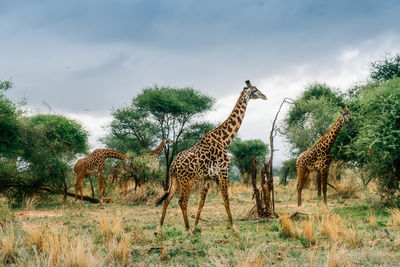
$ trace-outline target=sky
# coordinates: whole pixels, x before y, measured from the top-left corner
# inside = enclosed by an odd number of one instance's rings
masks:
[[[80,121],[90,133],[89,143],[92,149],[105,146],[97,140],[107,133],[107,126],[110,122],[112,109],[124,106],[144,88],[154,86],[191,87],[217,99],[213,110],[204,115],[204,119],[215,122],[222,122],[228,116],[244,86],[244,81],[248,79],[268,97],[268,101],[256,100],[250,102],[243,122],[238,134],[242,139],[260,139],[267,142],[273,119],[283,97],[295,98],[312,82],[321,82],[343,91],[368,79],[369,63],[400,52],[400,1],[360,0],[301,0],[247,1],[229,0],[211,1],[171,0],[167,1],[143,0],[91,0],[48,0],[28,1],[0,0],[0,80],[12,80],[15,86],[6,94],[15,101],[26,99],[29,112],[58,113]],[[277,149],[275,158],[278,164],[290,156],[288,146],[282,136],[275,139]],[[284,117],[287,106],[279,117]]]

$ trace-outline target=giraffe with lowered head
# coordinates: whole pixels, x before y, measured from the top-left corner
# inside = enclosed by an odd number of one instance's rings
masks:
[[[324,203],[327,204],[326,192],[327,190],[327,178],[331,159],[330,150],[345,121],[349,120],[351,115],[348,108],[344,108],[339,117],[326,134],[319,139],[316,145],[300,154],[296,162],[296,166],[298,178],[297,190],[298,192],[298,206],[301,207],[301,193],[304,185],[307,180],[310,171],[317,171],[317,177],[318,195],[321,196],[321,180],[322,182],[322,187]]]
[[[113,168],[109,171],[109,177],[111,177],[112,182],[116,182],[118,180],[122,180],[124,189],[124,192],[125,196],[127,195],[129,178],[134,175],[134,171],[132,170],[136,168],[132,162],[131,170],[127,170],[127,169],[122,167],[118,164]],[[168,138],[163,138],[162,140],[156,149],[144,155],[148,155],[152,157],[157,158],[161,155],[167,145],[169,145],[173,143],[173,141]],[[135,191],[138,184],[137,180],[135,180]],[[130,171],[131,172],[130,174],[126,173]]]
[[[131,165],[129,158],[123,154],[115,150],[109,149],[95,149],[92,153],[85,157],[77,161],[74,167],[74,170],[77,175],[77,180],[75,186],[75,202],[77,199],[77,194],[79,189],[81,196],[81,200],[83,200],[82,183],[86,175],[93,174],[97,174],[98,178],[98,186],[99,196],[101,203],[103,200],[103,195],[107,186],[107,182],[104,178],[103,174],[105,166],[105,160],[108,158],[113,158],[117,159],[124,160],[127,165]]]
[[[170,169],[170,178],[168,191],[157,201],[157,205],[163,203],[163,208],[157,231],[160,232],[165,218],[167,208],[172,198],[178,189],[182,190],[179,201],[179,205],[181,209],[187,233],[190,235],[187,211],[187,204],[191,189],[197,179],[204,179],[205,181],[201,193],[197,213],[195,220],[195,227],[198,223],[200,216],[211,181],[216,180],[219,184],[225,208],[232,231],[237,234],[238,232],[233,222],[229,202],[227,184],[228,186],[228,169],[230,162],[230,158],[227,152],[227,148],[237,133],[244,117],[249,99],[262,99],[267,100],[266,96],[255,87],[251,85],[250,81],[246,81],[247,86],[242,91],[229,117],[221,124],[216,128],[203,136],[196,145],[178,154],[172,163]]]

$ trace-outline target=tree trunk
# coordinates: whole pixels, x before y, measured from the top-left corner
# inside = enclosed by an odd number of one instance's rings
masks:
[[[257,163],[254,156],[252,156],[252,172],[251,179],[254,193],[254,197],[256,201],[256,205],[258,216],[261,217],[262,215],[263,210],[263,206],[261,200],[260,193],[257,187],[257,174],[258,168]]]

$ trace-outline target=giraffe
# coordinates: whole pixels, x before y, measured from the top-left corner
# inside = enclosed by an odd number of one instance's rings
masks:
[[[230,162],[230,158],[227,152],[227,148],[237,133],[244,117],[249,99],[267,99],[265,95],[259,91],[256,87],[251,85],[250,81],[246,81],[247,86],[242,90],[238,99],[229,117],[221,124],[216,128],[203,136],[196,145],[186,150],[179,153],[173,161],[170,168],[170,178],[168,191],[157,201],[157,205],[164,202],[161,216],[156,234],[161,232],[162,227],[165,217],[167,208],[172,198],[178,189],[182,190],[179,201],[179,205],[181,209],[187,233],[190,235],[187,211],[187,205],[190,191],[196,180],[201,179],[205,180],[201,193],[194,225],[198,224],[200,216],[211,181],[216,180],[219,184],[225,208],[231,228],[234,233],[239,234],[233,222],[229,202],[227,186],[228,182],[228,169]]]
[[[112,168],[109,172],[109,177],[111,177],[112,181],[112,182],[116,182],[118,180],[122,180],[124,189],[124,193],[126,197],[128,190],[128,184],[129,180],[128,180],[131,176],[135,176],[134,173],[133,169],[136,167],[134,163],[132,163],[132,169],[123,168],[118,163],[116,167]],[[144,155],[144,157],[148,155],[152,157],[157,158],[161,155],[167,145],[174,143],[173,141],[168,138],[163,138],[162,140],[156,149]],[[134,177],[135,181],[135,190],[136,190],[138,183],[138,179]],[[127,173],[130,172],[130,174]]]
[[[350,112],[348,108],[344,108],[341,112],[340,116],[328,131],[328,132],[319,139],[316,145],[300,154],[296,162],[296,166],[298,177],[297,192],[298,190],[298,206],[301,207],[301,193],[304,185],[308,177],[310,171],[317,171],[317,177],[318,195],[321,196],[321,179],[322,181],[322,186],[324,203],[326,206],[327,202],[326,194],[327,188],[327,178],[330,164],[331,160],[330,150],[336,138],[345,122],[349,120],[351,116]]]
[[[77,175],[77,180],[75,186],[75,201],[77,200],[77,196],[78,190],[80,190],[81,196],[81,200],[83,200],[82,183],[85,175],[93,174],[97,174],[98,178],[98,186],[99,196],[101,203],[103,200],[103,195],[106,189],[107,183],[103,176],[105,165],[105,160],[108,158],[114,158],[124,160],[126,164],[130,164],[130,160],[123,154],[115,150],[107,149],[95,149],[92,153],[85,157],[77,161],[74,167],[74,170]]]

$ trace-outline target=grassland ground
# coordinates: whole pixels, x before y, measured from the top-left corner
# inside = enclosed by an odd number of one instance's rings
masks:
[[[241,234],[236,237],[229,229],[225,212],[219,190],[213,185],[207,198],[199,225],[192,236],[186,235],[177,196],[172,200],[168,210],[165,224],[161,235],[154,236],[162,207],[154,207],[154,201],[163,191],[159,189],[150,189],[147,184],[125,197],[115,193],[110,193],[115,202],[104,204],[89,204],[78,201],[62,204],[55,198],[51,204],[40,204],[27,210],[19,209],[12,210],[3,202],[0,207],[0,263],[28,266],[144,266],[152,265],[184,266],[260,266],[267,265],[290,266],[300,265],[319,266],[364,266],[381,265],[392,266],[400,264],[400,212],[386,208],[378,204],[376,195],[372,185],[366,189],[360,186],[345,198],[338,192],[329,189],[328,200],[328,207],[323,206],[313,190],[303,190],[304,207],[300,210],[309,215],[301,215],[291,218],[284,216],[292,214],[297,210],[295,181],[286,186],[279,185],[276,189],[276,211],[280,214],[282,219],[259,219],[249,218],[248,213],[254,205],[251,188],[240,184],[231,184],[230,189],[230,201],[235,223]],[[190,198],[189,210],[190,222],[192,226],[199,196],[197,188]],[[149,190],[154,190],[155,194],[140,203],[138,194],[146,195]]]

